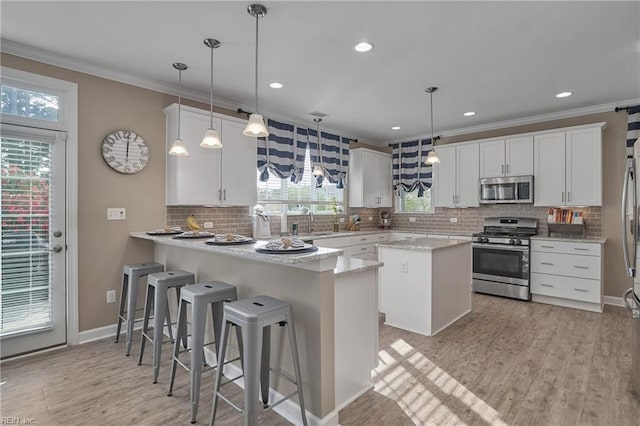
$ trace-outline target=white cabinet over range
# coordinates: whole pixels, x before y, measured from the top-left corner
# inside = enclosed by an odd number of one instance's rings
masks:
[[[210,126],[210,112],[185,106],[181,106],[180,135],[189,153],[186,157],[167,156],[166,189],[166,205],[242,206],[255,205],[257,196],[256,185],[257,151],[255,138],[244,136],[242,132],[246,124],[245,120],[214,114],[213,125],[220,135],[223,145],[223,149],[209,149],[200,147],[200,142],[206,131]],[[174,104],[164,109],[166,115],[167,151],[177,136],[178,116],[178,105]]]
[[[522,136],[483,142],[480,145],[480,178],[487,178],[511,176],[524,176],[533,174],[533,136]]]

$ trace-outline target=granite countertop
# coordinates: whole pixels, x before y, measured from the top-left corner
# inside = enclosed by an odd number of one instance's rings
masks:
[[[362,272],[372,269],[376,269],[384,265],[383,263],[378,261],[367,260],[356,258],[351,257],[339,256],[337,262],[336,266],[334,270],[334,277],[338,277],[350,274]]]
[[[560,236],[554,236],[537,235],[530,237],[531,240],[552,241],[572,242],[585,243],[590,243],[605,244],[606,238],[602,237],[598,238],[594,237],[587,237],[565,236],[566,237]]]
[[[327,248],[318,247],[319,251],[295,254],[277,254],[261,253],[254,251],[258,247],[262,246],[266,243],[261,241],[251,244],[221,246],[209,245],[205,244],[206,238],[190,240],[186,239],[175,239],[171,236],[157,236],[149,235],[144,232],[132,232],[128,235],[135,238],[150,240],[156,243],[222,254],[233,256],[249,258],[255,260],[280,264],[299,264],[312,262],[339,256],[343,254],[343,250],[339,249]]]
[[[471,244],[470,240],[445,239],[441,238],[419,238],[414,240],[406,240],[383,243],[378,243],[377,247],[386,247],[422,251],[432,251],[462,244]]]

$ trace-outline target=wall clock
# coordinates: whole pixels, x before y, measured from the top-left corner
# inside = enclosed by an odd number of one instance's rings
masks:
[[[134,132],[129,130],[115,130],[107,135],[102,142],[102,156],[107,165],[117,172],[125,174],[131,174],[139,172],[145,168],[148,163],[149,157],[149,150],[147,145],[143,138]]]

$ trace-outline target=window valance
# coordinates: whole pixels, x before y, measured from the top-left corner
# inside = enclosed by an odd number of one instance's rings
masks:
[[[408,192],[418,191],[418,197],[424,196],[424,191],[430,188],[432,184],[432,165],[424,165],[424,160],[432,149],[431,139],[426,139],[390,144],[392,151],[393,189],[399,196],[401,191]]]
[[[294,133],[295,127],[292,125],[278,122],[274,120],[268,119],[267,124],[269,135],[267,138],[258,138],[257,147],[257,166],[260,173],[260,181],[267,181],[271,173],[282,179],[290,177],[292,181],[297,182],[301,179],[304,167],[304,153],[306,147],[302,147],[302,151],[294,140]]]

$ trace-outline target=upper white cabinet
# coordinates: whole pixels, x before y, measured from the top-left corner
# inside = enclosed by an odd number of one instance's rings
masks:
[[[475,207],[479,205],[478,201],[479,157],[479,143],[463,143],[447,146],[438,146],[437,151],[441,162],[434,167],[435,207]]]
[[[553,133],[536,135],[534,139],[534,180],[535,206],[602,206],[602,123],[595,126],[579,128]]]
[[[533,136],[524,136],[520,137],[513,137],[492,141],[480,142],[479,148],[480,152],[480,177],[483,178],[532,175],[534,171],[533,160],[533,150],[534,140]]]
[[[223,145],[223,149],[207,149],[199,146],[205,131],[210,127],[210,116],[208,111],[181,106],[181,137],[189,153],[186,157],[167,156],[166,189],[166,205],[242,206],[255,205],[257,196],[256,181],[257,153],[256,139],[242,135],[246,121],[214,114],[214,126],[220,135]],[[177,134],[178,105],[174,104],[165,108],[167,136],[167,153]]]
[[[392,207],[392,159],[391,154],[386,153],[363,148],[350,149],[349,160],[348,189],[348,201],[349,207],[366,207],[370,208],[387,207]]]

